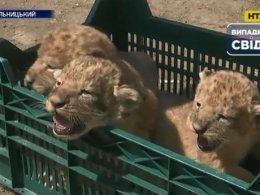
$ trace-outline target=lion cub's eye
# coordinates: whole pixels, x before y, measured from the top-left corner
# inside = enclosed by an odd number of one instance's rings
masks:
[[[61,82],[59,81],[56,82],[56,87],[60,86],[61,84]]]
[[[54,69],[54,67],[49,63],[46,64],[46,65],[48,69]]]
[[[227,120],[227,117],[222,114],[219,114],[218,118],[221,119]]]
[[[80,93],[82,94],[80,95],[86,95],[84,96],[91,95],[95,95],[93,92],[93,91],[85,89],[82,89]]]
[[[49,64],[46,64],[48,72],[49,71],[50,72],[54,72],[57,68],[56,69],[53,65]]]
[[[228,116],[222,115],[224,114],[219,114],[218,116],[218,120],[221,121],[230,121],[234,119],[234,118]]]
[[[200,108],[201,106],[201,105],[198,101],[196,104],[197,108]]]

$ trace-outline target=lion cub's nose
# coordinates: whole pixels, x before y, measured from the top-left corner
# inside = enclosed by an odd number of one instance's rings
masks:
[[[195,122],[192,124],[192,125],[194,129],[197,134],[202,134],[206,132],[207,128],[206,126],[204,127],[201,125]]]
[[[66,103],[65,99],[62,99],[55,96],[54,96],[49,99],[49,100],[53,107],[57,108],[55,109],[63,107]]]

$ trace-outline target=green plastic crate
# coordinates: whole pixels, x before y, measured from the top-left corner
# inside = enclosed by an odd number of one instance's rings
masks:
[[[247,183],[180,155],[128,133],[120,129],[106,128],[93,131],[87,137],[77,141],[66,142],[56,138],[52,133],[51,116],[38,107],[45,97],[21,86],[18,81],[28,65],[35,59],[35,47],[23,52],[4,39],[0,39],[0,163],[0,183],[22,194],[54,195],[58,194],[79,195],[139,195],[210,194],[230,194],[235,195],[260,194],[260,183],[259,174],[252,183]],[[226,54],[227,35],[159,18],[153,17],[146,0],[96,0],[85,24],[92,25],[107,33],[120,50],[129,51],[145,51],[154,58],[158,66],[159,89],[192,98],[198,79],[198,72],[205,66],[215,69],[231,69],[241,71],[259,85],[259,57],[231,57]],[[101,142],[97,139],[100,132],[109,137],[112,142],[108,143]]]

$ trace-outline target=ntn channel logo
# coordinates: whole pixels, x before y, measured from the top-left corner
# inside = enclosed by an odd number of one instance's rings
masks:
[[[260,10],[246,10],[244,13],[244,21],[247,22],[260,22]]]

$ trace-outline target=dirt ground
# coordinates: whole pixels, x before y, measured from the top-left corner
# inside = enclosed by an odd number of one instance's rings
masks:
[[[93,4],[94,0],[17,0],[0,0],[0,9],[11,8],[26,8],[51,9],[55,10],[55,18],[51,19],[0,19],[0,36],[7,39],[20,48],[23,49],[30,47],[41,41],[42,37],[46,32],[54,27],[72,23],[82,23],[89,12],[90,9]],[[260,10],[260,0],[148,0],[152,11],[154,15],[177,21],[218,31],[225,32],[226,26],[230,23],[243,22],[243,14],[245,10]],[[0,188],[0,195],[12,194]]]

